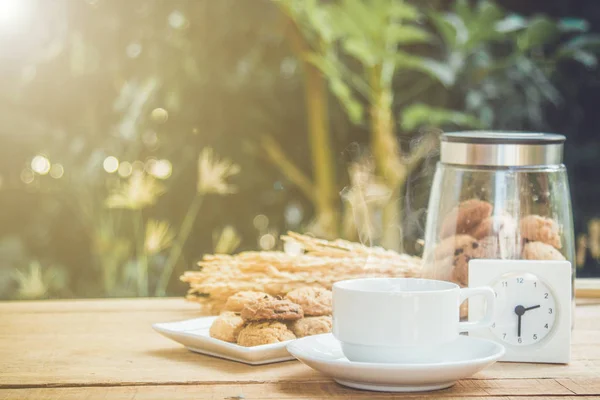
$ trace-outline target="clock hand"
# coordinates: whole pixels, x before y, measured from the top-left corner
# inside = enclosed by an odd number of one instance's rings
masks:
[[[540,307],[540,305],[538,305],[526,308],[521,305],[517,305],[514,310],[518,317],[518,337],[522,336],[521,335],[522,319],[522,317],[526,311],[532,310]]]
[[[521,305],[517,305],[514,310],[518,317],[518,337],[522,336],[521,335],[521,320],[522,316],[525,312],[526,309]]]
[[[528,311],[531,310],[542,307],[540,305],[536,305],[536,306],[529,307],[524,309],[524,311]]]

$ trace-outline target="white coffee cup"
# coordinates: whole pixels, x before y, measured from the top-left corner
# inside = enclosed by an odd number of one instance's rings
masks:
[[[494,292],[490,287],[468,288],[461,288],[454,283],[427,279],[403,278],[367,278],[342,281],[333,284],[333,335],[340,341],[344,355],[351,361],[383,363],[396,363],[401,362],[416,363],[434,359],[441,346],[446,346],[458,338],[459,333],[488,326],[493,320],[495,296]],[[461,302],[474,295],[483,295],[487,300],[486,314],[481,320],[474,322],[460,322],[459,311]]]

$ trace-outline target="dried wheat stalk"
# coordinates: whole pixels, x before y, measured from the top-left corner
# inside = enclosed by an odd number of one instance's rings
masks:
[[[235,255],[207,255],[198,263],[201,271],[188,271],[179,279],[190,284],[187,298],[205,305],[213,312],[219,312],[227,298],[239,291],[248,290],[262,291],[276,296],[304,286],[319,286],[330,289],[334,282],[361,277],[409,277],[418,275],[421,265],[421,259],[376,247],[369,247],[339,239],[334,241],[328,241],[288,231],[288,236],[282,236],[283,241],[295,243],[305,249],[305,254],[293,255],[282,252],[245,252]]]

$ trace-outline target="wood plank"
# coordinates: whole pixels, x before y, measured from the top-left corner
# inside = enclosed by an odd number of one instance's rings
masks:
[[[562,399],[576,398],[573,393],[552,379],[526,380],[507,379],[488,381],[464,380],[451,388],[441,391],[400,395],[388,393],[368,392],[346,388],[331,381],[283,383],[188,385],[90,387],[19,389],[8,389],[0,390],[0,400],[35,399],[57,399],[64,400],[120,398],[139,399],[191,398],[198,399],[317,399],[381,399],[398,398],[407,399],[440,398],[449,400],[466,398],[471,399],[488,399],[503,400],[524,398],[531,399],[547,399],[557,395]]]
[[[574,393],[578,394],[589,395],[600,395],[600,380],[594,379],[568,378],[570,379],[561,379],[557,380],[560,384]]]
[[[320,382],[327,378],[296,361],[255,367],[189,352],[178,344],[159,335],[151,329],[151,323],[180,320],[199,316],[196,305],[186,304],[179,299],[165,300],[135,300],[118,301],[50,302],[50,311],[45,311],[46,302],[12,303],[20,312],[15,311],[4,302],[0,308],[5,312],[0,313],[0,387],[28,386],[33,387],[64,385],[184,384],[231,383]],[[476,375],[475,380],[558,378],[569,379],[584,378],[596,383],[600,376],[600,326],[600,306],[590,305],[576,308],[577,317],[573,343],[574,362],[567,365],[498,363]],[[492,392],[482,394],[507,395],[516,393]]]
[[[12,314],[3,316],[0,331],[0,385],[84,384],[163,383],[195,383],[207,381],[222,382],[246,381],[250,382],[284,380],[290,381],[323,379],[322,375],[297,362],[288,362],[256,367],[192,353],[177,344],[155,333],[150,326],[152,322],[192,317],[171,312],[139,313],[134,318],[128,313],[112,312],[103,314],[101,319],[97,313],[51,314]],[[527,364],[499,363],[479,374],[479,379],[509,378],[566,377],[600,377],[600,361],[587,358],[586,352],[580,351],[586,358],[574,361],[571,365]],[[592,340],[594,335],[583,335],[585,340]]]

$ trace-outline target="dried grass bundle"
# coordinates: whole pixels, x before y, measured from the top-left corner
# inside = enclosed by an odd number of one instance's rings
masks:
[[[207,255],[198,263],[201,271],[188,271],[179,279],[190,284],[187,299],[201,303],[213,312],[218,313],[229,296],[244,290],[262,291],[274,295],[281,295],[299,287],[310,286],[319,286],[329,289],[337,281],[362,277],[410,277],[418,275],[421,265],[421,259],[376,247],[367,247],[360,244],[341,240],[329,241],[295,233],[289,231],[287,236],[282,236],[283,240],[304,248],[305,254],[293,255],[278,251],[265,252],[245,252],[235,255]]]

